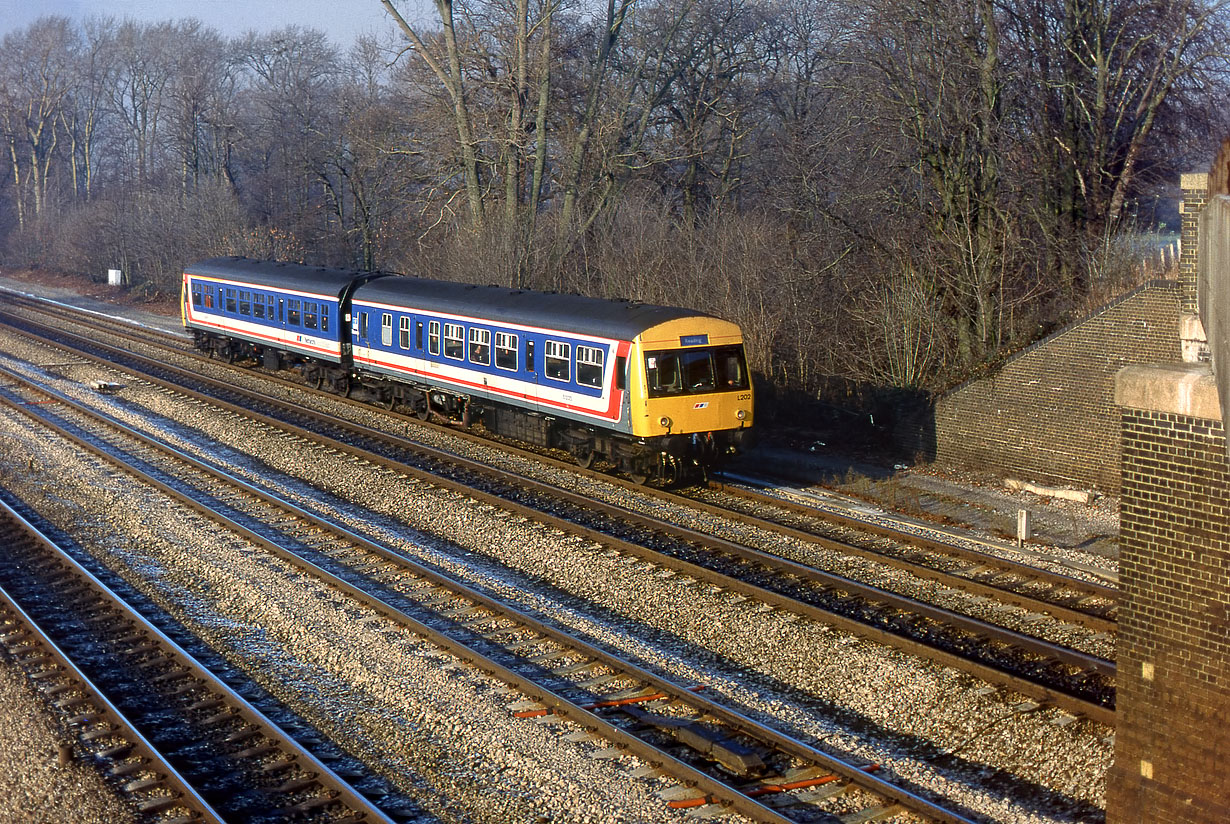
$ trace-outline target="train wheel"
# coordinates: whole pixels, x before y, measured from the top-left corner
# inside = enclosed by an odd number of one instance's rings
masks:
[[[592,468],[596,461],[597,453],[593,450],[584,446],[580,446],[574,454],[575,459],[578,465],[586,469]]]
[[[322,368],[316,368],[310,376],[310,382],[315,389],[319,390],[323,387],[325,376],[325,370]]]
[[[431,414],[430,403],[425,393],[420,393],[414,397],[413,405],[415,417],[421,421],[426,422],[430,420]]]

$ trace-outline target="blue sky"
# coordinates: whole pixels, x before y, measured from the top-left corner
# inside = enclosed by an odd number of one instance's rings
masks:
[[[194,17],[227,36],[234,36],[250,30],[267,31],[294,23],[323,30],[340,46],[348,48],[359,34],[390,32],[395,27],[379,0],[0,0],[0,36],[24,27],[43,15],[60,15],[79,20],[92,16],[128,17],[149,22]],[[396,4],[403,14],[421,12],[428,4],[423,0],[401,1]]]

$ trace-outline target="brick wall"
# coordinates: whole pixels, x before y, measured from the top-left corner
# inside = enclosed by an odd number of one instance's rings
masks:
[[[1186,313],[1196,313],[1197,306],[1198,253],[1200,216],[1209,196],[1209,176],[1204,173],[1190,173],[1181,175],[1180,187],[1182,192],[1181,208],[1181,240],[1179,262],[1179,280],[1181,288],[1182,311]]]
[[[1122,404],[1122,470],[1116,754],[1108,785],[1107,824],[1222,824],[1230,820],[1230,476],[1215,389],[1206,366],[1198,381],[1174,368],[1134,367],[1119,377],[1119,399]]]
[[[931,434],[915,423],[901,440],[902,445],[946,465],[967,467],[1045,482],[1097,487],[1113,493],[1119,489],[1119,412],[1113,401],[1115,372],[1129,364],[1178,361],[1179,285],[1174,281],[1155,281],[1138,289],[1079,322],[1030,347],[1009,360],[994,376],[970,382],[940,397],[935,403]]]

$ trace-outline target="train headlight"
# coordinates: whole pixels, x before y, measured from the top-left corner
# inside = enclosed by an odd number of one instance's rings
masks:
[[[663,415],[659,421],[660,426],[669,429],[672,427],[673,423],[672,419],[668,416]]]
[[[744,409],[739,409],[736,413],[737,420],[744,421],[748,418],[748,411]]]

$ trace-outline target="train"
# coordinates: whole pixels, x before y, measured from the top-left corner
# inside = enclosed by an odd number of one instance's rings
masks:
[[[634,302],[443,281],[383,272],[367,272],[238,257],[215,257],[184,267],[181,297],[182,320],[198,350],[231,362],[252,362],[269,370],[297,370],[313,386],[346,395],[359,392],[385,407],[468,427],[480,425],[493,434],[531,444],[565,450],[586,468],[600,461],[638,482],[677,483],[705,473],[751,445],[755,398],[738,324],[692,310]]]

